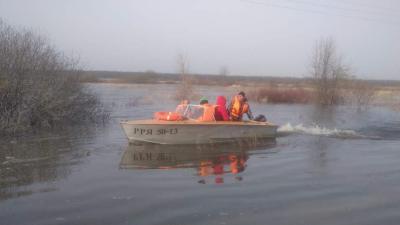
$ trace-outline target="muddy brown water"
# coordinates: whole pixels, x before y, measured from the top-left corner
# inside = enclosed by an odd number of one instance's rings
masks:
[[[269,120],[281,125],[277,140],[254,143],[239,142],[223,145],[191,145],[179,146],[129,145],[118,123],[122,119],[141,119],[150,117],[154,111],[172,110],[176,103],[171,97],[176,86],[171,85],[112,85],[97,84],[88,86],[92,91],[98,93],[105,104],[109,105],[112,111],[112,121],[105,126],[64,128],[58,131],[44,132],[24,138],[1,138],[0,143],[0,224],[10,225],[19,224],[135,224],[299,224],[400,224],[400,117],[398,112],[383,108],[373,108],[360,112],[351,107],[320,108],[309,105],[269,105],[252,103],[253,113],[264,113]],[[220,91],[228,96],[235,92],[234,88],[196,87],[197,93],[206,95],[212,101]]]

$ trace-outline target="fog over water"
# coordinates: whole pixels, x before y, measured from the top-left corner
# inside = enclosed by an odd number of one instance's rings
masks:
[[[134,71],[154,70],[161,72],[176,72],[176,59],[178,54],[184,53],[190,60],[190,70],[195,73],[218,73],[221,67],[227,67],[231,74],[285,76],[303,76],[307,74],[307,67],[314,42],[321,37],[330,36],[334,38],[345,61],[351,64],[355,73],[362,78],[385,79],[398,79],[400,71],[400,2],[395,0],[374,1],[348,0],[323,1],[309,0],[207,0],[199,1],[171,0],[167,1],[155,0],[121,0],[115,1],[107,0],[78,1],[38,0],[34,1],[22,0],[0,0],[0,17],[12,25],[23,27],[30,27],[47,36],[58,47],[70,55],[78,55],[86,69]]]

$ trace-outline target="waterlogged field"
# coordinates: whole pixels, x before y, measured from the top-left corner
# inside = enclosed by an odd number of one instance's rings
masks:
[[[400,218],[400,149],[400,113],[384,108],[371,108],[362,112],[350,107],[320,108],[310,105],[270,105],[251,103],[253,114],[265,114],[269,120],[280,125],[279,136],[276,140],[257,143],[239,143],[224,145],[161,146],[147,145],[137,146],[129,145],[119,125],[119,120],[150,118],[155,111],[173,110],[177,102],[173,100],[175,85],[125,85],[97,84],[88,86],[94,92],[100,94],[102,101],[112,109],[112,121],[106,126],[65,128],[56,131],[39,133],[30,137],[7,139],[2,137],[0,145],[0,224],[136,224],[352,224],[399,224]],[[233,88],[207,87],[196,87],[197,94],[207,96],[212,103],[218,94],[232,95],[237,90]]]

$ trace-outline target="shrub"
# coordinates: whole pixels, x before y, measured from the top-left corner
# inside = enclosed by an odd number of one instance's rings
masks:
[[[0,132],[5,133],[14,133],[20,131],[28,130],[39,127],[52,127],[58,124],[67,124],[80,123],[85,121],[92,122],[107,119],[108,115],[104,110],[96,96],[89,93],[79,81],[80,71],[76,68],[77,62],[74,60],[65,56],[48,43],[49,41],[29,30],[21,29],[16,29],[6,24],[0,20],[0,122]]]

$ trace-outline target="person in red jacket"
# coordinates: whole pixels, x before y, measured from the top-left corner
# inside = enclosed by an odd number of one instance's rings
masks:
[[[226,108],[226,98],[223,96],[218,96],[216,100],[216,104],[215,115],[215,120],[218,121],[229,121],[229,117],[228,112]]]

